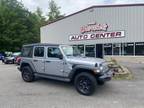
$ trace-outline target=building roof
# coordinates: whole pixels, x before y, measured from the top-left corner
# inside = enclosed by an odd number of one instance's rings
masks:
[[[124,4],[110,5],[95,5],[87,8],[74,13],[66,16],[58,19],[54,21],[50,22],[46,23],[48,24],[42,25],[45,26],[51,24],[64,19],[68,17],[70,17],[77,14],[87,10],[95,8],[99,8],[112,7],[125,7],[138,6],[144,6],[144,3],[140,3],[138,4]]]

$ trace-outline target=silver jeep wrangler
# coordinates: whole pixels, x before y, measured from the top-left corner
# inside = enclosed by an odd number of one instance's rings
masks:
[[[105,82],[110,80],[113,74],[113,73],[109,68],[105,60],[97,58],[91,58],[85,57],[81,54],[79,50],[72,46],[67,45],[49,44],[31,44],[27,45],[24,45],[22,49],[22,58],[19,69],[21,72],[23,80],[27,82],[33,82],[36,76],[41,77],[57,80],[69,82],[74,82],[75,87],[78,92],[84,95],[89,95],[93,94],[95,90],[96,84],[101,85],[103,85]]]

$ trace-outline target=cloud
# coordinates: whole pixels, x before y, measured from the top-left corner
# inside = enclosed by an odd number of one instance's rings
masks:
[[[83,9],[94,5],[112,4],[120,4],[135,3],[144,3],[144,0],[75,0],[77,1],[73,0],[54,0],[57,4],[57,5],[61,7],[60,12],[61,10],[62,14],[66,14],[67,15]],[[45,16],[48,12],[48,6],[49,0],[19,0],[17,1],[22,1],[23,4],[31,11],[35,11],[37,7],[40,7],[43,11],[45,14]]]
[[[62,0],[64,1],[61,0],[61,3],[60,0],[55,0],[61,7],[62,12],[68,14],[75,12],[80,10],[91,6],[94,5],[104,4],[104,1],[106,0],[88,0],[90,1],[86,0],[76,0],[78,1],[72,0]]]
[[[112,3],[117,4],[123,4],[136,3],[144,3],[144,0],[116,0]]]
[[[37,6],[37,3],[33,1],[36,1],[34,0],[18,0],[18,1],[23,3],[25,7],[29,9],[30,11],[34,11]]]
[[[76,0],[78,1],[72,0],[55,0],[56,3],[58,3],[56,4],[62,8],[60,9],[63,14],[70,14],[72,13],[80,10],[91,6],[93,5],[104,4],[105,1],[107,2],[112,0],[89,0],[90,1],[86,0]],[[31,11],[35,11],[37,7],[40,7],[43,11],[45,13],[49,12],[48,11],[48,6],[49,0],[19,0],[17,1],[22,1],[23,4]]]

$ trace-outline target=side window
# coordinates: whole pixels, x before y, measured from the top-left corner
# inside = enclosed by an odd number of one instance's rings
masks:
[[[44,57],[44,47],[35,47],[34,54],[35,57]]]
[[[21,53],[22,57],[32,57],[33,51],[33,47],[29,46],[30,47],[23,47],[22,50],[22,55]]]
[[[61,55],[61,52],[59,48],[55,47],[49,47],[48,49],[48,53],[47,56],[49,57],[56,58],[60,57],[58,56]]]

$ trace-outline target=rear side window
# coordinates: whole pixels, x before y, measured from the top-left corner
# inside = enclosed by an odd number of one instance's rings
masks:
[[[22,53],[21,56],[24,57],[30,57],[31,59],[33,52],[33,47],[31,46],[27,47],[23,47],[22,49]]]
[[[37,57],[44,57],[44,47],[35,47],[34,56]]]

